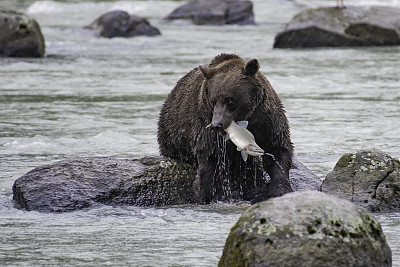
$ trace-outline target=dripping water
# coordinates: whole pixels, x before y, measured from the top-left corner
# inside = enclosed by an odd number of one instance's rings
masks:
[[[227,155],[227,140],[221,133],[215,132],[210,135],[210,139],[215,138],[213,143],[215,143],[217,147],[216,151],[217,155],[217,162],[213,177],[213,198],[216,200],[222,200],[230,202],[234,199],[243,199],[245,184],[253,183],[254,189],[258,188],[262,184],[268,183],[270,179],[269,175],[264,171],[263,164],[263,156],[255,157],[249,157],[247,161],[243,161],[239,152],[236,156],[239,158],[239,163],[236,170],[239,174],[239,178],[235,176],[235,180],[231,180],[234,173],[232,163]],[[277,164],[280,169],[283,169],[272,153],[265,153],[265,155],[271,157],[273,161]]]
[[[247,162],[246,160],[244,163],[240,162],[239,166],[239,170],[240,176],[242,180],[246,179]],[[243,187],[243,182],[240,182],[238,186],[239,186],[239,198],[242,199],[243,199],[244,192]]]
[[[270,153],[265,152],[264,155],[271,157],[272,159],[279,168],[284,172],[284,169],[282,167],[276,159],[274,155]]]
[[[217,161],[216,171],[214,176],[214,180],[217,179],[217,181],[221,183],[222,189],[222,196],[223,200],[228,201],[232,200],[231,199],[232,192],[231,187],[230,167],[230,163],[227,156],[227,149],[226,144],[227,142],[222,134],[217,134],[216,138],[217,140],[218,162]]]

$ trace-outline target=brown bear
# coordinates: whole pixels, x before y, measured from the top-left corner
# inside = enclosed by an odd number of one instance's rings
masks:
[[[222,54],[215,57],[210,64],[197,67],[180,79],[167,98],[161,109],[158,125],[158,140],[161,155],[192,164],[198,170],[194,184],[194,190],[197,203],[207,203],[220,200],[247,200],[255,202],[282,195],[293,191],[289,179],[289,170],[291,166],[293,151],[288,123],[282,103],[267,79],[259,71],[259,63],[257,59],[253,59],[247,62],[235,54]],[[260,157],[249,157],[248,161],[243,160],[235,145],[224,137],[224,131],[232,121],[248,121],[248,129],[254,136],[257,143],[266,153]]]

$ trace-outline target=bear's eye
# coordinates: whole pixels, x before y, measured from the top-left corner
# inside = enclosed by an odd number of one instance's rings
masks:
[[[226,97],[225,102],[227,105],[232,105],[234,103],[234,99],[232,98],[227,98]]]

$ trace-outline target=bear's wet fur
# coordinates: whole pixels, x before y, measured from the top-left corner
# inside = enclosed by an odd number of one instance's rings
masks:
[[[246,200],[255,202],[282,195],[293,191],[289,179],[289,170],[291,166],[293,152],[288,121],[282,104],[278,96],[268,81],[259,71],[259,64],[257,59],[253,59],[247,62],[238,56],[231,54],[221,54],[213,59],[210,64],[197,67],[180,79],[165,101],[161,110],[158,125],[158,140],[161,155],[192,164],[198,170],[194,184],[194,191],[196,195],[196,202],[202,204],[220,200]],[[267,153],[260,158],[251,157],[245,162],[233,143],[224,139],[224,131],[232,121],[248,121],[248,130],[252,132],[258,145]]]

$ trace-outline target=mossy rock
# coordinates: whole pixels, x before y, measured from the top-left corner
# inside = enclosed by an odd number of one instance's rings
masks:
[[[400,209],[400,161],[391,157],[387,154],[377,150],[361,150],[354,153],[347,153],[342,156],[337,163],[332,172],[330,172],[324,180],[321,186],[321,191],[346,199],[367,209],[374,212],[379,211],[388,211]]]
[[[218,266],[336,266],[391,266],[392,261],[391,252],[379,223],[368,211],[346,200],[341,199],[316,191],[304,191],[291,193],[281,197],[258,203],[247,209],[232,229],[225,245],[223,254]]]
[[[195,174],[193,167],[167,158],[157,157],[146,157],[141,159],[86,158],[70,159],[38,167],[29,172],[16,180],[13,186],[13,196],[17,207],[25,209],[46,212],[64,212],[87,208],[96,204],[119,205],[159,206],[191,203],[193,199],[192,185]]]
[[[36,20],[23,13],[12,11],[0,11],[0,56],[13,57],[43,57],[45,52],[45,42],[39,25]]]

